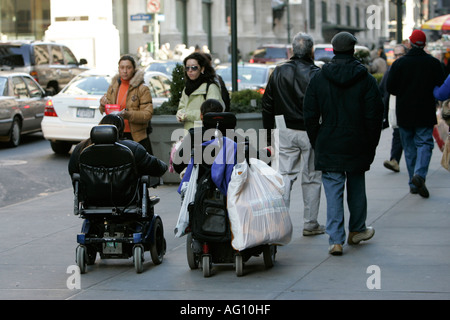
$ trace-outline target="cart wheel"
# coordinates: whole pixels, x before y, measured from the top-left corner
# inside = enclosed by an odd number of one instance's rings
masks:
[[[236,275],[239,277],[243,275],[243,257],[241,255],[237,254],[235,257],[235,261]]]
[[[78,266],[80,269],[80,273],[83,274],[86,272],[86,247],[81,245],[79,245],[76,249],[76,262]]]
[[[263,249],[263,256],[264,264],[266,268],[272,268],[275,262],[276,251],[276,246],[274,245],[265,245]]]
[[[142,273],[143,269],[143,262],[144,260],[143,251],[144,253],[143,248],[141,245],[137,245],[133,247],[133,257],[135,269],[137,273]]]
[[[161,219],[157,217],[154,224],[152,232],[153,232],[153,241],[150,246],[150,252],[152,260],[155,265],[158,265],[162,263],[163,259],[166,249],[166,242],[164,237],[164,233],[163,226]]]
[[[192,233],[188,233],[186,241],[186,251],[188,264],[191,270],[198,269],[199,265],[199,255],[194,252],[192,245],[193,240],[192,237]]]
[[[211,273],[211,260],[209,255],[204,255],[202,258],[202,262],[203,276],[205,277],[209,277]]]

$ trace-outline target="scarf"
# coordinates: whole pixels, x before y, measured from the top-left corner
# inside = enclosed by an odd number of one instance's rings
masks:
[[[198,89],[199,86],[205,82],[208,82],[206,77],[205,76],[201,74],[196,80],[191,81],[188,77],[186,82],[185,91],[186,95],[190,96],[194,91]]]

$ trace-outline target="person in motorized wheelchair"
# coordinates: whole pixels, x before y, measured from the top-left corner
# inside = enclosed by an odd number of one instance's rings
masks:
[[[227,188],[235,164],[244,160],[248,161],[249,154],[249,141],[234,131],[236,124],[236,118],[233,113],[224,112],[220,103],[213,100],[207,100],[201,105],[202,127],[192,128],[184,138],[178,152],[175,152],[173,163],[175,171],[179,172],[186,170],[178,191],[184,197],[178,223],[174,231],[177,238],[186,234],[187,258],[190,269],[197,269],[200,265],[206,278],[211,274],[211,267],[213,263],[235,263],[237,276],[243,275],[242,266],[251,256],[262,254],[265,247],[256,247],[244,252],[238,252],[231,247],[231,232],[227,209]],[[195,194],[189,193],[190,183],[196,183]],[[202,157],[197,161],[195,152],[202,151]],[[187,204],[188,222],[183,216]],[[195,134],[201,134],[202,139],[196,138]],[[212,132],[214,137],[209,137]]]
[[[92,128],[90,138],[77,145],[71,156],[68,167],[74,187],[74,213],[84,219],[81,232],[77,237],[78,246],[76,252],[76,262],[83,274],[86,270],[86,265],[93,265],[98,251],[102,259],[113,258],[126,258],[133,257],[135,268],[138,273],[143,271],[144,251],[150,251],[151,257],[154,264],[161,264],[166,248],[162,220],[154,212],[154,205],[159,202],[159,197],[148,197],[148,187],[155,187],[159,182],[159,178],[167,171],[167,166],[164,162],[149,154],[142,145],[131,140],[120,139],[123,133],[124,124],[122,118],[116,115],[111,114],[104,117],[98,126]],[[150,177],[158,177],[154,184]]]

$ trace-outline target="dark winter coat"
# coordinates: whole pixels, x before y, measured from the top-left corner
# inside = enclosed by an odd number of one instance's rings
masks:
[[[433,126],[437,123],[436,112],[436,102],[433,93],[434,86],[440,86],[445,79],[445,75],[441,66],[439,60],[426,53],[423,49],[417,48],[412,48],[407,54],[400,59],[398,59],[392,64],[387,81],[387,88],[388,92],[396,96],[396,108],[397,124],[401,127],[420,127]]]
[[[373,76],[369,74],[365,66],[352,56],[337,54],[330,63],[324,65],[321,70],[311,81],[306,93],[304,101],[304,116],[307,133],[315,152],[315,170],[341,172],[363,172],[369,170],[374,158],[381,132],[383,112],[383,104],[376,80]]]

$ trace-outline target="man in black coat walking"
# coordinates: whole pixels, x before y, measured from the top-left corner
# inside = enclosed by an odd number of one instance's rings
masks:
[[[387,89],[389,93],[396,96],[396,113],[399,130],[409,176],[410,193],[418,193],[425,198],[429,198],[429,192],[426,187],[425,182],[434,144],[432,133],[434,126],[437,122],[436,111],[436,103],[433,93],[434,86],[440,86],[446,78],[439,60],[426,53],[424,49],[426,42],[426,36],[422,30],[414,30],[409,39],[412,47],[405,56],[395,61],[391,67],[387,81]]]
[[[329,64],[324,65],[319,73],[311,80],[304,99],[304,116],[307,133],[315,152],[315,168],[322,171],[322,180],[327,200],[327,220],[326,231],[329,236],[329,253],[335,255],[342,255],[342,246],[345,240],[343,197],[344,187],[347,186],[347,201],[350,213],[348,244],[355,244],[373,237],[375,230],[371,227],[366,227],[367,203],[365,188],[365,171],[369,170],[374,158],[382,128],[383,104],[380,92],[375,78],[371,76],[364,65],[353,56],[357,39],[351,34],[347,32],[341,32],[333,37],[332,42],[335,55]]]
[[[262,111],[264,128],[269,132],[275,128],[275,116],[281,116],[284,120],[283,129],[278,124],[279,136],[279,155],[278,170],[283,177],[285,188],[283,197],[288,208],[290,207],[290,195],[293,184],[300,174],[304,206],[303,215],[304,224],[303,231],[304,236],[324,234],[324,226],[320,225],[317,220],[319,211],[321,188],[321,172],[314,169],[314,153],[305,129],[303,117],[303,99],[310,80],[320,69],[314,64],[313,55],[313,40],[311,36],[301,32],[295,35],[292,43],[294,55],[290,60],[276,67],[271,76],[262,99]]]

